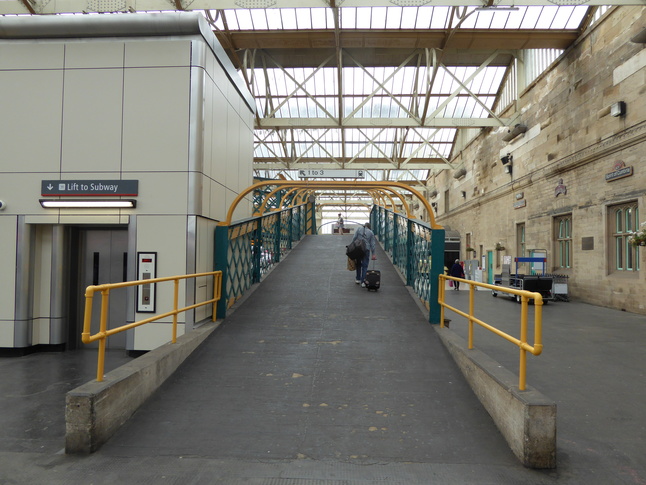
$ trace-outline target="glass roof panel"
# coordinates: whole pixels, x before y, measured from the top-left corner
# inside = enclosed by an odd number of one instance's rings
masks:
[[[271,24],[272,29],[281,29],[285,28],[282,19],[283,15],[283,11],[278,9],[265,9],[266,19],[267,17],[268,29]]]
[[[578,29],[589,7],[583,5],[577,6],[519,6],[513,11],[504,10],[496,11],[494,6],[490,11],[477,10],[473,7],[458,7],[458,14],[453,19],[453,27],[463,18],[460,28],[467,29],[519,29]],[[452,7],[443,6],[407,7],[340,7],[341,20],[339,25],[343,29],[446,29]],[[333,10],[329,8],[311,8],[236,9],[223,10],[229,30],[283,30],[334,29]],[[224,28],[223,20],[219,19],[215,24],[220,28]]]
[[[296,19],[296,9],[292,8],[279,9],[280,14],[281,12],[282,24],[282,29],[289,30],[297,30],[298,26]],[[277,24],[274,28],[279,28]]]
[[[450,11],[450,7],[445,7],[440,6],[436,7],[433,7],[433,14],[430,27],[432,29],[443,29],[447,27]]]
[[[417,16],[415,24],[415,28],[426,29],[430,28],[433,16],[434,11],[433,7],[420,7],[417,11]],[[410,25],[404,28],[412,28]]]
[[[371,7],[358,7],[356,15],[356,29],[371,29]]]
[[[387,7],[372,7],[371,10],[371,17],[372,15],[371,24],[371,28],[376,29],[384,29],[386,25],[387,11]]]
[[[252,21],[253,26],[255,30],[268,30],[268,25],[267,20],[266,11],[261,9],[253,9],[250,13]]]
[[[296,10],[297,27],[300,31],[300,29],[312,29],[311,12],[309,8],[298,8],[294,10]]]
[[[404,7],[402,11],[402,15],[401,28],[404,29],[412,29],[416,28],[416,24],[418,21],[418,7]]]
[[[334,26],[333,20],[332,13],[331,9],[319,8],[311,8],[311,14],[312,28],[316,29],[320,29],[333,28]],[[329,20],[333,21],[330,25]]]
[[[581,24],[587,12],[587,7],[578,6],[573,8],[572,14],[566,26],[566,29],[577,29]],[[599,8],[604,8],[603,6]]]
[[[401,7],[388,7],[386,18],[386,23],[385,28],[390,29],[399,29],[401,25],[402,16],[402,12],[403,8]]]
[[[340,9],[340,28],[345,29],[356,29],[356,8],[352,7],[348,7]]]
[[[519,29],[521,24],[523,21],[525,14],[527,10],[527,7],[520,6],[517,11],[510,12],[507,20],[506,29]]]
[[[236,11],[235,9],[234,14],[236,18],[238,26],[238,29],[243,30],[253,30],[253,25],[251,19],[251,10],[241,9]]]

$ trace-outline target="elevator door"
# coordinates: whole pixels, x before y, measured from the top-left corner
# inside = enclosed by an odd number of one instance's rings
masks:
[[[127,229],[86,229],[80,231],[80,239],[79,244],[81,292],[84,294],[86,286],[122,282],[127,280],[127,234]],[[126,324],[127,289],[112,289],[109,295],[108,330]],[[95,335],[99,331],[101,307],[101,293],[96,293],[93,300],[91,334]],[[111,336],[107,340],[107,348],[114,349],[126,349],[126,333],[122,332]],[[80,325],[82,332],[85,299],[81,298],[79,307]],[[97,342],[86,345],[81,344],[81,348],[98,347]]]

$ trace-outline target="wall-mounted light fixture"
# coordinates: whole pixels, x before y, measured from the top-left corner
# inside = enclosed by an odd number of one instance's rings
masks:
[[[513,129],[509,130],[508,131],[503,137],[503,141],[508,142],[509,142],[521,134],[527,132],[528,128],[526,125],[521,123],[522,124],[516,124]]]
[[[136,207],[136,200],[128,199],[117,199],[113,200],[97,199],[67,199],[63,200],[41,199],[39,201],[42,207],[47,208],[132,208]]]
[[[503,165],[506,165],[512,162],[513,161],[513,157],[512,155],[508,153],[506,156],[501,157],[501,159],[500,159]]]
[[[461,191],[461,196],[462,198],[466,198],[466,191]]]
[[[626,104],[624,101],[620,101],[611,105],[610,110],[610,114],[614,117],[621,117],[626,115]]]
[[[504,166],[504,172],[511,175],[512,173],[512,166],[514,166],[510,163],[505,165]]]

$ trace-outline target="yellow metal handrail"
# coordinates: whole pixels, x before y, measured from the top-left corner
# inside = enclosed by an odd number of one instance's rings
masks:
[[[474,322],[520,347],[519,382],[519,390],[526,390],[526,367],[527,351],[538,357],[541,353],[543,348],[542,341],[542,313],[543,299],[540,293],[510,288],[453,277],[440,274],[439,279],[438,303],[441,307],[440,322],[444,328],[444,310],[447,308],[468,319],[469,323],[468,336],[468,348],[473,350],[473,326]],[[476,286],[485,288],[500,292],[510,293],[521,297],[521,305],[520,338],[516,338],[474,317],[474,292]],[[458,281],[469,285],[470,289],[469,308],[468,314],[445,303],[445,280]],[[527,344],[527,329],[528,303],[530,299],[534,299],[535,312],[534,317],[534,345]]]
[[[99,340],[99,346],[97,372],[97,381],[103,381],[106,341],[106,337],[173,315],[172,338],[171,343],[176,343],[177,335],[177,314],[202,306],[216,303],[221,298],[222,274],[221,270],[209,272],[186,275],[166,277],[117,283],[87,286],[85,294],[86,301],[82,337],[82,342],[86,344]],[[111,329],[107,329],[109,293],[112,289],[156,283],[174,280],[174,303],[173,310],[135,322]],[[208,276],[214,276],[214,298],[206,301],[178,309],[179,293],[179,280]],[[93,298],[96,292],[101,292],[102,301],[99,332],[90,336]],[[216,312],[214,308],[212,320],[216,321]]]

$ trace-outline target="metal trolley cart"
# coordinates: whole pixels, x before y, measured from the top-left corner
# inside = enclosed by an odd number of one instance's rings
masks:
[[[511,274],[511,264],[502,264],[502,274],[494,276],[494,284],[503,287],[529,291],[541,293],[544,302],[555,300],[554,289],[554,276],[544,274],[544,269],[546,265],[546,258],[526,257],[514,258],[516,265],[516,269],[515,273]],[[518,263],[542,263],[543,273],[528,275],[518,273]],[[492,296],[497,297],[499,293],[514,298],[518,303],[522,302],[520,296],[503,292],[498,292],[492,289]]]
[[[560,301],[569,301],[568,290],[568,280],[569,276],[560,274],[551,274],[545,276],[550,276],[554,279],[553,290],[555,300]]]

